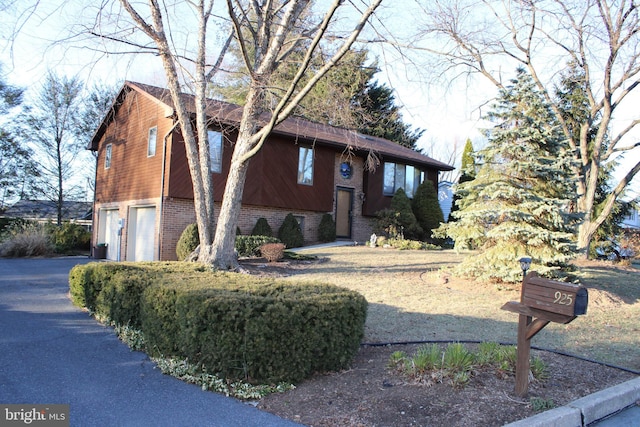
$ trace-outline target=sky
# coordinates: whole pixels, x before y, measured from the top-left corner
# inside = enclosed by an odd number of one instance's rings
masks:
[[[39,82],[50,68],[61,74],[73,75],[79,73],[85,81],[103,81],[109,83],[121,82],[125,79],[164,86],[165,79],[159,59],[148,55],[134,60],[129,57],[105,56],[87,49],[70,49],[66,44],[52,45],[53,41],[65,38],[68,30],[76,25],[79,19],[90,21],[90,16],[96,9],[82,8],[81,0],[71,0],[61,3],[52,0],[40,5],[14,41],[0,46],[0,61],[3,65],[5,76],[11,84],[37,90]],[[463,88],[457,92],[445,94],[439,87],[426,88],[416,70],[402,58],[394,57],[393,49],[371,47],[378,59],[381,71],[376,77],[382,82],[386,83],[396,91],[396,103],[403,106],[404,120],[416,128],[427,129],[418,145],[430,156],[447,163],[452,163],[450,148],[452,141],[460,144],[459,155],[467,138],[481,141],[480,135],[475,127],[478,123],[479,115],[469,91]],[[387,8],[379,11],[386,24],[400,26],[390,21],[402,21],[403,17],[394,9]]]
[[[0,61],[3,65],[3,77],[11,84],[27,88],[31,92],[37,91],[44,76],[49,68],[59,74],[78,75],[88,82],[121,83],[124,79],[163,86],[165,79],[159,58],[149,55],[133,57],[129,55],[108,55],[86,48],[70,48],[68,43],[53,43],[57,40],[64,40],[69,32],[78,30],[81,24],[87,27],[95,22],[97,6],[82,0],[49,0],[43,3],[36,0],[22,0],[17,3],[23,7],[31,2],[39,6],[29,14],[16,15],[15,9],[4,10],[0,7],[0,22],[22,23],[17,37],[10,43],[6,41],[11,32],[12,25],[0,25]],[[470,137],[476,150],[485,142],[478,129],[488,126],[482,118],[489,108],[488,102],[497,94],[496,88],[485,79],[466,80],[458,79],[449,87],[428,82],[428,70],[421,69],[422,65],[407,58],[388,46],[372,44],[367,46],[376,57],[381,70],[375,77],[395,90],[396,103],[403,107],[403,119],[414,127],[427,130],[417,145],[428,155],[446,163],[457,165],[466,140]],[[419,24],[420,16],[409,8],[398,8],[396,3],[386,7],[384,2],[378,13],[379,25],[384,25],[385,29],[403,39]],[[640,188],[637,178],[633,189],[637,193]],[[452,180],[457,179],[457,175],[443,177]]]

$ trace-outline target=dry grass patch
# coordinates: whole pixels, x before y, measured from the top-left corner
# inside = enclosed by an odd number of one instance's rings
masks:
[[[519,299],[519,286],[481,283],[453,277],[448,272],[449,268],[474,253],[457,254],[453,251],[405,251],[359,246],[307,250],[302,253],[328,258],[327,262],[317,263],[295,272],[296,280],[300,280],[300,274],[306,279],[333,283],[362,293],[370,304],[365,331],[365,342],[393,342],[435,340],[451,341],[476,340],[514,343],[516,339],[517,316],[499,309],[505,302]],[[589,290],[590,301],[587,313],[568,325],[550,324],[533,339],[533,346],[563,351],[592,359],[640,370],[638,320],[640,316],[640,270],[632,265],[624,266],[601,262],[577,263],[580,280]]]

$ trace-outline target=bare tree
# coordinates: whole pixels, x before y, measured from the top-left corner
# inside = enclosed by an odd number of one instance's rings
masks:
[[[418,48],[433,55],[443,77],[481,75],[500,88],[504,88],[501,74],[509,64],[526,68],[551,106],[576,160],[575,175],[578,180],[576,192],[576,209],[585,216],[578,235],[578,248],[587,249],[595,232],[611,213],[614,205],[640,170],[640,160],[633,163],[614,187],[599,214],[594,210],[600,170],[609,162],[624,153],[639,159],[640,142],[631,136],[640,123],[640,114],[630,104],[631,95],[638,90],[640,66],[640,16],[637,2],[633,0],[556,0],[534,1],[483,0],[475,2],[460,0],[422,2],[425,20]],[[584,88],[588,101],[588,112],[581,120],[578,131],[567,122],[565,112],[554,94],[568,62],[575,64],[584,76]],[[622,109],[632,117],[622,117]]]
[[[76,201],[80,193],[80,188],[72,182],[77,170],[75,163],[78,154],[84,150],[84,145],[75,137],[75,133],[80,126],[79,118],[77,113],[80,108],[83,85],[82,81],[77,78],[66,78],[50,73],[46,77],[37,95],[31,103],[29,111],[22,116],[22,139],[33,147],[34,151],[39,155],[39,165],[40,177],[39,188],[43,195],[55,205],[57,212],[57,225],[62,224],[64,201],[71,199]]]
[[[214,8],[214,0],[200,0],[189,2],[165,2],[161,0],[149,0],[145,6],[126,0],[119,0],[126,14],[119,13],[111,1],[104,1],[95,24],[88,32],[103,39],[118,42],[139,53],[153,53],[160,57],[185,143],[194,191],[194,202],[200,240],[199,261],[224,269],[237,268],[237,260],[234,253],[235,233],[249,160],[260,150],[273,128],[286,119],[309,91],[352,47],[382,0],[360,1],[332,0],[323,14],[314,16],[312,9],[315,4],[310,0],[226,0],[224,11]],[[221,70],[225,53],[233,42],[237,45],[249,75],[250,83],[240,122],[217,224],[214,231],[214,202],[207,133],[208,124],[206,90],[208,85]],[[306,53],[298,63],[298,71],[286,87],[278,93],[278,102],[272,106],[266,125],[259,120],[265,109],[264,99],[270,91],[269,82],[276,69],[301,45]],[[323,44],[338,44],[334,55],[307,81],[301,83],[315,51]],[[195,97],[195,122],[180,95],[184,92],[192,92]],[[127,28],[123,18],[128,15],[136,26]],[[216,46],[211,40],[215,35],[224,40]],[[230,31],[221,37],[220,28]],[[184,21],[193,24],[190,29],[184,26]]]

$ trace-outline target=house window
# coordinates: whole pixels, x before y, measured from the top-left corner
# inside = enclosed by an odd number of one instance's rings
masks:
[[[156,126],[149,128],[148,135],[148,144],[147,157],[151,157],[155,156],[156,152],[157,134],[157,126]]]
[[[396,165],[393,163],[384,163],[384,180],[383,193],[386,195],[393,195],[395,192],[395,173]]]
[[[300,184],[309,185],[313,185],[313,148],[309,147],[300,147],[299,150],[298,178],[297,182]]]
[[[403,188],[408,197],[412,198],[421,182],[424,180],[424,173],[413,166],[386,162],[384,165],[384,171],[383,194],[390,196],[394,195],[399,188]]]
[[[405,191],[409,198],[413,198],[416,189],[415,184],[415,167],[407,165],[405,171],[405,184],[406,182]]]
[[[105,158],[104,167],[105,169],[109,169],[111,165],[112,149],[112,144],[107,144],[105,148]]]
[[[222,142],[223,140],[221,132],[214,131],[208,130],[208,138],[210,157],[210,168],[211,172],[218,173],[222,173],[222,152],[223,146]]]
[[[404,189],[406,194],[405,173],[405,165],[399,164],[395,164],[395,169],[394,193],[400,188]]]

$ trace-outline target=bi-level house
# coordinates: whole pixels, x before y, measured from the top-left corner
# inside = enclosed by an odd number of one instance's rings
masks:
[[[293,213],[301,224],[306,244],[316,242],[320,218],[327,212],[334,217],[338,239],[368,241],[376,212],[388,206],[395,191],[401,186],[411,195],[422,180],[431,180],[437,189],[439,171],[449,171],[452,167],[390,141],[292,117],[275,129],[259,153],[251,159],[243,195],[239,227],[243,234],[249,234],[260,216],[266,218],[273,229],[277,230],[288,213]],[[126,82],[114,101],[114,105],[97,130],[88,148],[97,153],[97,163],[93,225],[93,242],[109,260],[175,260],[176,243],[185,227],[195,221],[192,185],[186,157],[185,147],[168,90],[139,83]],[[242,108],[238,106],[210,99],[208,105],[210,154],[217,209],[221,200]],[[194,105],[192,96],[184,94],[190,109]],[[365,167],[368,161],[375,167]]]

